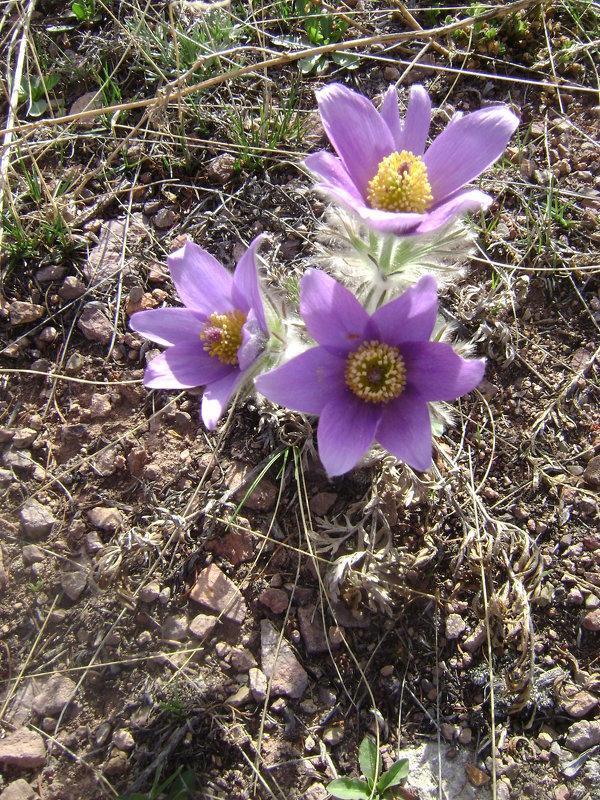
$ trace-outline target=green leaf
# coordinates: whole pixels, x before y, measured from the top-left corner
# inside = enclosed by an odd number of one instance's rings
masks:
[[[85,9],[81,3],[74,2],[71,7],[72,12],[74,13],[78,20],[83,21],[87,19],[87,13]]]
[[[327,61],[323,55],[317,54],[300,59],[298,63],[302,74],[310,74],[313,70],[320,71],[318,68],[323,62],[327,65]]]
[[[28,116],[33,117],[39,117],[43,115],[47,108],[47,101],[43,98],[39,98],[41,99],[31,100],[30,105],[27,112]]]
[[[384,773],[377,784],[376,790],[380,795],[387,789],[393,786],[396,786],[409,775],[409,763],[408,759],[402,759],[395,762],[388,771]]]
[[[375,781],[381,772],[381,757],[374,742],[366,735],[359,746],[359,764],[362,772],[370,781]]]
[[[368,800],[370,793],[368,786],[364,781],[358,779],[340,778],[329,783],[326,788],[329,793],[335,797],[340,798],[340,800]]]
[[[349,69],[355,69],[359,66],[360,60],[359,56],[353,54],[338,52],[329,54],[332,61],[342,67]]]

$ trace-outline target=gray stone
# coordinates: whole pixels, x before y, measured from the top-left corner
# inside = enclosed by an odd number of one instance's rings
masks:
[[[98,237],[98,244],[90,251],[88,260],[83,270],[85,278],[89,281],[91,287],[101,283],[106,284],[121,272],[128,274],[130,270],[129,262],[122,264],[122,252],[123,242],[125,238],[130,246],[138,245],[145,239],[149,239],[149,230],[144,221],[141,213],[133,213],[127,221],[125,217],[111,220],[103,224]]]
[[[271,696],[285,696],[298,699],[304,694],[308,684],[308,676],[294,654],[288,642],[280,636],[279,632],[269,620],[261,620],[261,659],[262,669],[266,676],[271,679]]]
[[[110,398],[104,394],[96,393],[92,395],[90,403],[89,412],[92,419],[104,419],[111,413],[111,405]]]
[[[227,183],[233,176],[235,169],[235,160],[234,156],[228,153],[224,153],[211,160],[207,165],[206,172],[206,176],[211,182],[223,185]]]
[[[175,641],[182,641],[187,638],[188,626],[188,622],[185,615],[171,615],[166,617],[162,627],[162,634],[164,639]]]
[[[43,505],[33,498],[29,498],[25,502],[20,512],[21,525],[26,536],[32,539],[38,539],[50,534],[56,521],[51,511],[48,507]]]
[[[73,696],[76,689],[76,685],[68,676],[54,675],[47,682],[42,690],[33,697],[32,708],[35,713],[42,717],[57,717]]]
[[[154,223],[157,228],[162,229],[167,229],[173,226],[178,220],[179,216],[175,210],[167,207],[159,210],[154,217]]]
[[[138,594],[140,601],[147,603],[151,603],[156,601],[160,594],[160,584],[156,581],[151,581],[143,587],[140,590]]]
[[[34,545],[25,545],[22,550],[22,555],[23,561],[26,566],[43,561],[45,557],[43,552],[38,546]]]
[[[125,751],[129,751],[133,749],[135,745],[135,741],[130,731],[126,729],[120,729],[115,732],[113,736],[113,744],[118,750]]]
[[[249,688],[253,698],[258,703],[262,703],[266,699],[268,684],[267,677],[261,669],[255,668],[251,668],[249,671]]]
[[[4,739],[0,739],[0,764],[16,767],[20,769],[34,769],[44,765],[46,760],[46,751],[43,738],[37,733],[24,728],[20,728],[13,732],[8,734]]]
[[[28,453],[22,452],[9,446],[2,456],[2,461],[4,466],[18,474],[28,476],[33,474],[38,466]]]
[[[599,703],[598,698],[586,691],[578,691],[576,686],[566,686],[563,690],[563,696],[561,697],[560,706],[561,710],[573,718],[579,719],[585,716],[597,707]]]
[[[96,507],[89,510],[87,514],[89,522],[96,527],[102,530],[113,532],[117,530],[123,523],[123,518],[121,513],[117,508],[111,507]]]
[[[198,614],[193,618],[189,624],[188,631],[191,636],[196,639],[202,640],[210,636],[217,623],[216,617],[203,614]]]
[[[276,588],[268,588],[259,595],[259,602],[275,614],[281,614],[288,608],[289,602],[289,596],[284,590]]]
[[[34,800],[39,797],[28,782],[21,778],[9,784],[2,792],[0,796],[0,800]]]
[[[14,301],[10,305],[9,310],[10,320],[10,324],[14,326],[36,322],[45,315],[46,311],[44,306],[35,304],[30,302]]]
[[[278,488],[264,476],[246,497],[250,488],[254,483],[252,468],[248,464],[236,463],[231,468],[227,477],[228,486],[234,493],[234,500],[239,503],[243,503],[245,508],[261,512],[268,512],[273,508],[278,494]]]
[[[29,447],[37,437],[39,433],[35,430],[30,428],[23,428],[15,431],[12,438],[12,446],[18,449]]]
[[[328,651],[327,643],[320,611],[317,611],[315,605],[311,605],[298,608],[298,621],[303,642],[308,655],[314,655]]]
[[[257,662],[253,654],[248,649],[241,647],[232,649],[230,656],[230,662],[234,670],[239,673],[249,672],[249,669],[257,666]]]
[[[78,321],[77,326],[86,339],[106,345],[111,342],[113,334],[113,326],[100,308],[95,304],[88,304],[84,308]]]
[[[324,730],[322,738],[325,743],[330,746],[337,746],[343,741],[344,737],[344,730],[340,727],[331,727]]]
[[[252,696],[250,690],[247,686],[242,686],[232,695],[226,700],[228,704],[234,707],[240,707],[246,704],[252,700]]]
[[[453,613],[448,616],[446,620],[445,632],[447,640],[455,640],[460,638],[466,629],[466,624],[463,618],[459,614]]]
[[[595,487],[600,487],[600,454],[599,456],[595,456],[588,462],[583,474],[583,478],[586,483]]]
[[[222,616],[231,621],[241,624],[245,618],[247,609],[242,594],[235,585],[214,563],[201,571],[196,582],[190,592],[189,597],[196,602],[209,608],[217,614]]]
[[[585,615],[582,623],[583,629],[594,632],[600,631],[600,608],[596,608]]]
[[[575,723],[569,728],[565,745],[568,748],[577,752],[581,752],[600,743],[600,720],[592,721],[582,720]]]
[[[78,569],[74,570],[70,569],[61,573],[61,587],[70,600],[75,601],[79,599],[85,590],[87,585],[88,575],[87,571],[83,569]]]
[[[85,293],[85,285],[77,278],[73,276],[67,276],[64,280],[58,292],[59,295],[62,300],[67,301],[77,299]]]

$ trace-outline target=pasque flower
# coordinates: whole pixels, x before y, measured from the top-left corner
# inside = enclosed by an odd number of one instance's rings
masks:
[[[190,241],[168,257],[169,270],[184,308],[164,308],[138,312],[131,316],[130,324],[133,330],[168,349],[150,362],[145,371],[144,384],[151,389],[180,389],[204,386],[201,410],[202,419],[208,429],[214,428],[232,396],[249,378],[267,344],[269,333],[259,289],[255,259],[260,237],[256,237],[241,258],[232,276],[210,253]]]
[[[415,286],[369,315],[350,291],[325,273],[310,268],[305,274],[300,285],[300,310],[308,331],[318,344],[255,380],[257,389],[270,400],[293,410],[320,416],[317,435],[320,459],[330,476],[342,474],[354,467],[375,440],[392,454],[417,470],[427,470],[432,460],[432,436],[428,402],[453,400],[477,386],[484,374],[484,359],[466,360],[456,354],[449,344],[429,341],[437,318],[437,286],[432,276],[424,276]]]
[[[438,228],[457,215],[488,207],[492,198],[478,189],[462,188],[478,176],[500,157],[519,122],[518,117],[505,105],[495,105],[464,115],[457,113],[443,131],[426,147],[431,118],[431,101],[423,86],[412,86],[404,124],[400,120],[397,92],[394,86],[389,86],[379,112],[367,98],[338,83],[332,83],[317,92],[318,107],[325,131],[338,156],[322,150],[305,159],[306,167],[322,180],[321,188],[330,196],[353,211],[373,229],[397,234],[426,233]]]

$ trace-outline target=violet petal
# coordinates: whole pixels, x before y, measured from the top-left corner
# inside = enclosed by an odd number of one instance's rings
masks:
[[[379,113],[389,129],[394,145],[395,150],[399,151],[403,148],[400,146],[402,134],[402,124],[400,118],[397,89],[394,85],[390,85],[386,93]]]
[[[346,361],[321,347],[313,347],[273,370],[259,376],[255,383],[257,390],[273,402],[293,410],[309,414],[320,414],[325,404],[345,388],[344,370]]]
[[[400,138],[398,150],[406,150],[418,156],[422,156],[425,149],[431,121],[431,101],[428,93],[422,85],[412,85],[401,138]]]
[[[202,344],[199,340],[198,345],[182,344],[177,344],[152,360],[146,368],[144,376],[144,385],[152,389],[177,389],[197,387],[219,379],[236,369],[221,362],[218,358],[212,357],[202,349]]]
[[[437,342],[422,341],[407,344],[400,347],[406,367],[407,386],[413,387],[426,401],[452,401],[473,389],[481,382],[485,369],[485,359],[466,360],[456,354],[449,344]]]
[[[185,305],[208,316],[214,312],[223,313],[234,309],[232,299],[233,279],[229,272],[209,253],[191,241],[187,241],[184,246],[168,256],[167,261],[171,275],[180,298]]]
[[[363,338],[363,333],[370,317],[352,293],[332,277],[319,270],[308,269],[300,282],[300,310],[309,334],[320,344],[344,352],[348,352],[356,347],[357,342]]]
[[[346,192],[351,201],[360,204],[364,204],[364,201],[342,163],[340,159],[327,151],[322,151],[309,155],[304,162],[306,168],[322,179],[325,183],[342,190]]]
[[[219,379],[212,382],[206,386],[203,394],[201,406],[201,415],[203,422],[207,429],[212,430],[214,429],[227,406],[234,392],[242,385],[245,375],[236,369]]]
[[[438,201],[453,193],[478,176],[502,155],[510,138],[519,124],[519,119],[507,106],[493,106],[468,114],[450,123],[432,143],[424,155],[424,160],[428,170],[428,177],[434,199]]]
[[[381,340],[393,346],[406,342],[429,340],[436,321],[438,302],[436,281],[431,275],[425,275],[417,283],[398,297],[377,309],[372,317],[372,321],[380,332]]]
[[[386,405],[376,435],[377,441],[394,456],[418,471],[425,471],[431,466],[432,454],[432,440],[430,416],[426,402],[415,392],[407,390],[400,397]]]
[[[237,352],[239,366],[241,370],[246,370],[252,365],[265,349],[268,339],[268,335],[263,328],[256,316],[255,310],[253,308],[249,313],[246,321],[242,329],[242,343]]]
[[[444,225],[455,216],[487,209],[494,198],[477,189],[464,189],[456,192],[428,211],[423,220],[416,229],[416,233],[428,233]]]
[[[390,131],[379,113],[368,99],[340,84],[332,83],[317,92],[317,99],[324,130],[361,195],[366,196],[368,184],[377,172],[378,166],[382,159],[394,151],[394,144]]]
[[[320,460],[330,476],[340,475],[352,469],[372,444],[381,414],[381,407],[376,404],[366,403],[353,395],[348,389],[337,395],[324,406],[319,419],[317,435]]]
[[[264,239],[264,235],[258,235],[251,243],[240,259],[236,267],[233,278],[233,289],[232,296],[235,307],[247,313],[250,309],[254,310],[257,321],[265,333],[268,331],[262,300],[260,293],[257,273],[256,258],[256,251]]]
[[[152,341],[164,347],[187,342],[201,347],[200,336],[205,323],[205,317],[186,308],[162,308],[137,312],[132,315],[129,322],[131,329],[141,334]]]

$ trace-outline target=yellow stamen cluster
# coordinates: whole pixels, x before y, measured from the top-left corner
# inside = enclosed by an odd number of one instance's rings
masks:
[[[349,355],[346,363],[345,376],[346,384],[354,394],[366,402],[377,403],[386,403],[398,397],[404,389],[406,384],[406,371],[404,361],[397,348],[375,340],[371,340],[362,344],[357,350]]]
[[[237,353],[242,343],[242,329],[248,316],[239,309],[222,314],[214,313],[209,316],[200,335],[201,339],[204,343],[204,349],[212,357],[218,358],[223,364],[238,366],[238,357]]]
[[[369,182],[367,196],[369,204],[372,208],[395,212],[403,212],[422,213],[430,207],[433,201],[430,184],[427,175],[427,167],[420,156],[416,156],[411,152],[403,150],[401,153],[395,152],[385,158],[380,162],[377,173],[373,179]]]

